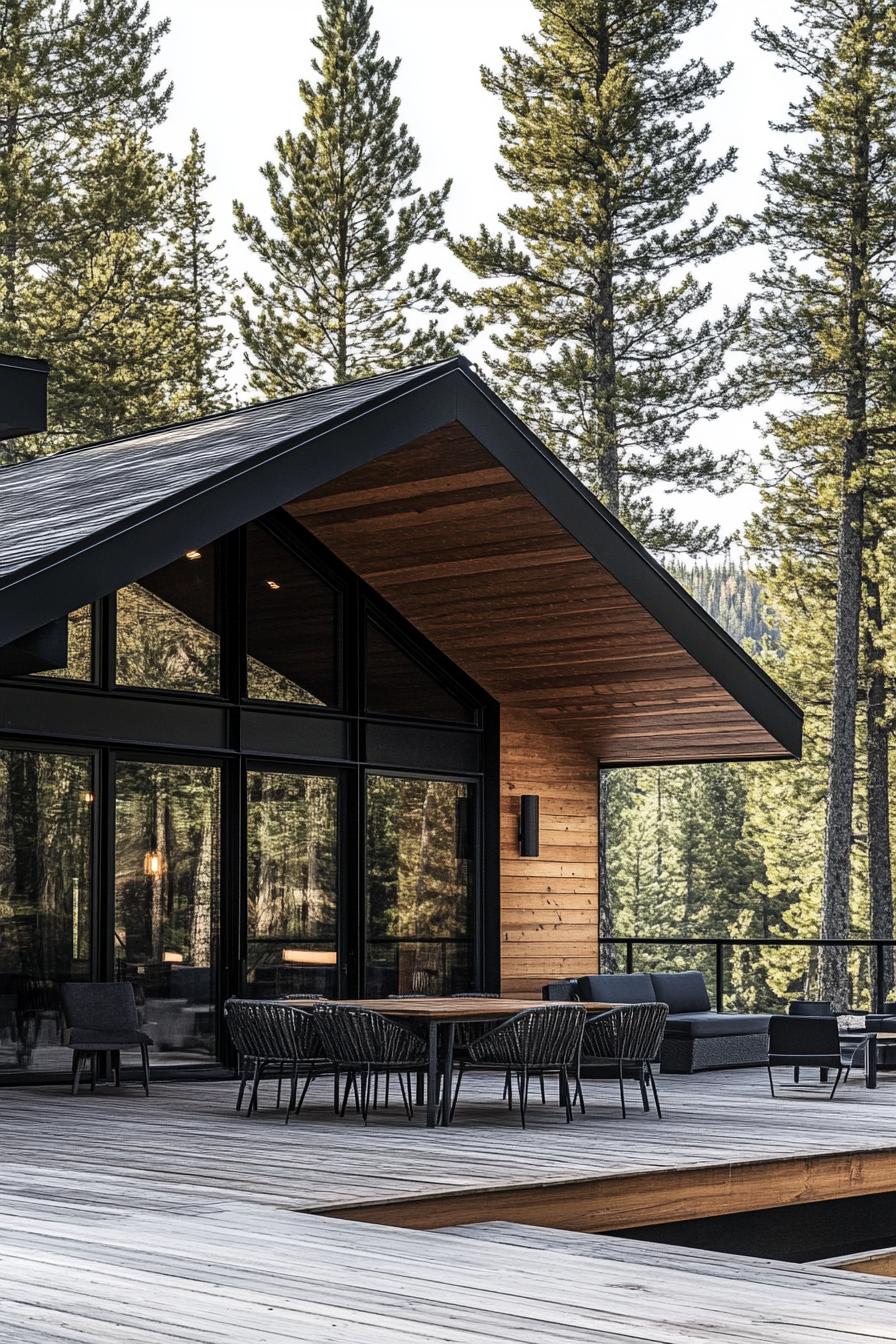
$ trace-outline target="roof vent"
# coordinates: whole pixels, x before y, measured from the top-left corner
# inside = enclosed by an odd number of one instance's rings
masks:
[[[0,440],[46,431],[47,426],[47,385],[50,366],[47,361],[0,354]]]

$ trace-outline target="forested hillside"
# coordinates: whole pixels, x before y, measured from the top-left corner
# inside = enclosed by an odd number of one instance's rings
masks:
[[[742,560],[727,558],[701,563],[673,562],[666,567],[703,607],[736,641],[753,650],[764,647],[775,648],[778,643],[778,633],[771,615],[763,602],[761,588]]]
[[[819,706],[808,703],[807,759],[798,766],[772,763],[670,766],[604,771],[602,777],[605,825],[604,922],[618,938],[677,936],[697,939],[810,938],[818,936],[825,779],[816,721]],[[786,678],[788,661],[779,645],[774,619],[763,601],[762,588],[741,559],[671,567],[677,578],[732,635],[768,666],[777,678]],[[757,1009],[817,991],[818,962],[810,949],[762,949],[743,947],[725,953],[725,978],[730,1003]],[[646,946],[635,950],[635,965],[646,968],[702,968],[711,986],[715,976],[715,948],[709,943],[701,947]],[[868,994],[870,970],[867,956],[853,952],[849,967],[855,1000]],[[859,896],[853,914],[853,937],[868,936],[868,918]],[[609,946],[604,955],[605,966],[614,965],[614,950]],[[615,965],[622,968],[623,947],[615,948]]]

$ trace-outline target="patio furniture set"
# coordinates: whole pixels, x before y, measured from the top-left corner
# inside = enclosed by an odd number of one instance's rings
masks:
[[[667,1011],[664,1004],[621,1005],[575,1002],[534,1004],[491,996],[458,996],[448,999],[423,996],[354,1002],[229,1000],[224,1010],[233,1041],[242,1063],[237,1109],[241,1108],[247,1086],[251,1087],[247,1115],[257,1109],[259,1085],[266,1076],[278,1078],[278,1106],[283,1080],[290,1080],[285,1122],[299,1112],[312,1079],[332,1074],[334,1111],[344,1116],[350,1095],[366,1124],[381,1078],[386,1105],[390,1081],[395,1078],[408,1120],[413,1118],[414,1097],[425,1104],[428,1127],[452,1122],[464,1078],[472,1072],[496,1074],[504,1080],[504,1098],[511,1109],[516,1092],[521,1125],[525,1127],[531,1082],[535,1080],[545,1101],[545,1078],[557,1077],[559,1103],[571,1123],[575,1103],[585,1113],[582,1072],[586,1065],[618,1080],[623,1114],[626,1110],[624,1083],[628,1078],[638,1081],[643,1108],[649,1110],[649,1086],[659,1119],[662,1115],[651,1065],[657,1061]]]
[[[793,1001],[787,1015],[763,1016],[713,1012],[702,975],[694,971],[661,974],[596,975],[544,985],[542,1004],[477,993],[443,998],[421,994],[348,1002],[299,995],[286,1000],[230,999],[224,1015],[240,1063],[239,1110],[249,1087],[248,1116],[257,1110],[260,1083],[276,1077],[278,1108],[285,1080],[289,1085],[286,1121],[300,1111],[313,1078],[332,1075],[334,1111],[344,1116],[350,1096],[366,1124],[371,1107],[389,1103],[390,1085],[394,1079],[409,1121],[416,1102],[425,1106],[428,1127],[452,1122],[465,1076],[479,1071],[504,1076],[504,1098],[511,1109],[516,1092],[523,1127],[533,1078],[545,1102],[545,1078],[556,1077],[559,1101],[570,1123],[576,1103],[585,1112],[582,1078],[617,1079],[623,1116],[626,1112],[625,1081],[637,1081],[644,1111],[650,1110],[649,1088],[658,1118],[663,1118],[652,1066],[674,1073],[758,1063],[767,1066],[771,1096],[777,1096],[772,1068],[788,1067],[797,1086],[801,1069],[818,1069],[822,1084],[835,1073],[830,1099],[860,1060],[868,1088],[876,1087],[878,1069],[896,1064],[896,1004],[887,1004],[884,1014],[865,1015],[864,1030],[841,1026],[829,1002]],[[96,1085],[99,1058],[108,1056],[115,1086],[121,1085],[120,1050],[139,1048],[147,1095],[151,1038],[140,1029],[133,988],[128,983],[63,985],[65,1042],[72,1051],[72,1090],[76,1095],[87,1063],[92,1091]]]
[[[896,1068],[896,1003],[887,1003],[883,1014],[865,1014],[863,1028],[842,1027],[829,1002],[800,1000],[789,1003],[787,1015],[744,1014],[712,1011],[704,976],[698,972],[597,974],[553,982],[543,988],[544,998],[556,1001],[603,996],[630,1003],[662,1001],[669,1009],[660,1052],[662,1073],[689,1073],[711,1069],[763,1064],[767,1066],[771,1095],[776,1096],[772,1068],[783,1066],[793,1067],[795,1085],[800,1082],[800,1068],[818,1068],[821,1082],[826,1082],[830,1071],[836,1072],[830,1098],[857,1063],[861,1061],[867,1088],[876,1088],[879,1068]]]

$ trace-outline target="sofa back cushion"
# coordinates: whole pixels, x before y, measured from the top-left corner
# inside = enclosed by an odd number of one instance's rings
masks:
[[[578,996],[578,983],[576,979],[566,979],[558,981],[549,982],[542,987],[542,999],[546,1001],[556,1001],[567,1002],[576,1000]]]
[[[710,1000],[702,973],[694,971],[686,972],[650,974],[655,1000],[668,1005],[670,1014],[711,1011]]]
[[[656,998],[650,976],[642,973],[632,974],[602,974],[579,977],[577,984],[580,1000],[588,1002],[606,1002],[632,1004],[656,1002]]]

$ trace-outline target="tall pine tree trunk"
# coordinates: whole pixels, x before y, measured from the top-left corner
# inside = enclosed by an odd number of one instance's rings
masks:
[[[848,426],[842,453],[842,498],[837,547],[837,590],[831,724],[831,748],[826,819],[821,934],[826,939],[847,939],[850,925],[849,904],[855,770],[855,752],[864,515],[864,469],[866,456],[868,235],[869,145],[869,104],[865,93],[856,117],[850,233],[850,262],[847,300],[848,310],[845,415]],[[844,946],[822,949],[820,986],[822,999],[829,999],[837,1010],[845,1010],[849,1001],[848,948]]]
[[[865,628],[865,651],[868,674],[866,717],[868,872],[869,912],[870,936],[875,939],[892,940],[894,927],[889,814],[889,737],[887,723],[887,694],[883,665],[883,617],[879,583],[875,577],[865,576],[867,618]],[[880,984],[877,975],[878,959],[873,949],[870,959],[870,975],[873,1009],[883,1002],[893,986],[893,949],[885,947],[883,957],[883,976]],[[873,552],[878,540],[876,528],[868,538],[869,553]]]
[[[605,166],[601,186],[602,235],[599,241],[595,301],[590,318],[593,356],[596,374],[598,415],[598,454],[600,493],[603,503],[615,514],[619,515],[621,502],[619,451],[616,408],[617,378],[614,321],[613,192],[609,173]],[[605,4],[599,6],[598,66],[599,87],[605,82],[610,68],[610,36]],[[604,154],[608,154],[609,146],[604,146]]]
[[[618,962],[616,945],[611,941],[614,936],[614,920],[613,897],[609,878],[608,861],[608,832],[611,792],[611,774],[599,772],[598,787],[598,915],[599,969],[603,974],[616,972]]]

